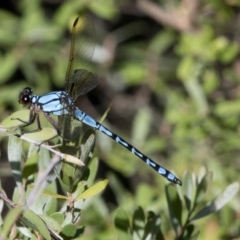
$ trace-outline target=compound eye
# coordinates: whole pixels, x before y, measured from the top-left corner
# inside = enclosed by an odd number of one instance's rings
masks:
[[[25,94],[20,97],[22,98],[19,98],[19,103],[25,105],[29,103],[30,103],[30,96]]]
[[[31,88],[24,88],[23,90],[19,95],[19,103],[25,105],[29,104],[31,102],[32,92]]]

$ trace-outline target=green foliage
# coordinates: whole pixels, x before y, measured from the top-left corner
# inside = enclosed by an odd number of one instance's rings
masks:
[[[79,220],[81,210],[84,200],[93,197],[101,192],[106,188],[108,181],[104,180],[92,185],[90,181],[94,178],[85,178],[82,171],[82,176],[78,175],[78,184],[73,188],[68,188],[73,191],[68,191],[66,195],[58,194],[56,186],[56,174],[53,170],[57,171],[60,179],[65,178],[64,174],[69,174],[63,171],[59,175],[59,163],[61,170],[61,165],[67,163],[72,165],[76,170],[80,167],[69,162],[63,163],[56,161],[50,159],[49,151],[44,149],[45,143],[41,143],[40,149],[30,144],[23,169],[21,168],[22,156],[22,139],[25,134],[21,137],[17,134],[18,137],[11,135],[9,137],[8,149],[9,149],[8,155],[12,170],[17,186],[14,191],[13,201],[7,198],[4,192],[0,193],[1,197],[9,207],[11,209],[3,222],[1,237],[6,237],[10,235],[17,237],[25,236],[35,240],[38,233],[45,239],[49,239],[54,236],[58,239],[70,239],[75,238],[83,233],[83,227],[75,225]],[[93,146],[88,144],[88,141],[92,142],[92,135],[88,134],[86,139],[80,149],[88,148],[86,158],[88,158]],[[96,173],[96,163],[90,167],[92,174]],[[15,227],[14,232],[11,228],[17,221],[19,225]],[[57,204],[56,200],[65,200],[65,203]],[[36,237],[31,231],[37,232]],[[39,152],[36,156],[36,148]],[[38,174],[35,173],[38,166]],[[82,154],[80,159],[84,160]],[[33,182],[35,184],[29,184]],[[51,216],[53,213],[54,217]]]
[[[11,233],[18,237],[23,236],[33,239],[37,237],[31,231],[39,234],[45,239],[49,239],[54,236],[58,239],[77,239],[81,234],[84,240],[84,227],[77,224],[83,207],[84,200],[93,197],[106,188],[108,181],[106,180],[101,181],[88,188],[90,177],[86,182],[80,179],[74,191],[70,192],[65,195],[57,194],[54,174],[50,171],[59,163],[55,162],[49,169],[45,163],[48,158],[45,153],[47,150],[41,149],[39,153],[39,171],[37,175],[34,174],[37,166],[35,146],[30,145],[28,155],[22,171],[20,166],[22,153],[21,142],[22,140],[12,135],[9,138],[9,161],[16,164],[11,164],[17,186],[15,189],[13,200],[8,199],[3,190],[0,196],[11,209],[3,222],[1,234],[1,237],[6,237]],[[236,195],[239,190],[239,183],[236,182],[230,185],[224,190],[212,199],[208,197],[208,190],[211,186],[212,180],[212,174],[208,173],[197,179],[194,174],[186,173],[183,182],[183,187],[176,187],[171,184],[165,185],[165,191],[169,214],[169,219],[174,230],[176,239],[197,239],[199,232],[195,227],[196,221],[216,212],[220,210]],[[159,203],[162,204],[162,197],[153,189],[146,185],[146,187],[140,185],[136,197],[139,197],[139,204],[148,209],[153,209],[145,212],[142,207],[136,208],[134,196],[124,197],[126,191],[121,187],[114,186],[120,197],[118,199],[122,207],[115,214],[114,218],[115,234],[109,229],[100,239],[105,239],[106,236],[111,236],[116,235],[120,239],[164,239],[163,224],[163,215],[156,214],[154,210]],[[103,206],[96,211],[99,212],[98,223],[104,221],[104,217],[100,213]],[[90,172],[95,175],[96,171],[97,165],[90,164]],[[98,200],[93,200],[93,206],[99,206]],[[14,233],[11,227],[17,220],[18,224],[14,229]],[[64,178],[63,174],[68,174],[63,171],[59,178]],[[87,139],[83,146],[89,147]],[[44,190],[47,181],[50,185]],[[91,141],[91,135],[87,134],[89,141]],[[90,239],[95,236],[91,235],[85,238]],[[128,209],[132,213],[127,213],[124,208]],[[91,211],[87,214],[91,218],[92,213]],[[33,181],[37,184],[28,184]],[[114,179],[110,179],[113,185]]]
[[[171,185],[167,185],[165,188],[171,223],[175,232],[175,239],[197,239],[199,232],[194,226],[194,220],[203,218],[219,210],[231,199],[236,195],[239,190],[239,183],[234,183],[229,186],[220,194],[214,199],[206,203],[207,186],[208,187],[211,181],[210,174],[206,174],[202,179],[194,180],[196,176],[186,173],[184,180],[184,187],[180,195],[176,188]],[[146,217],[142,208],[140,207],[132,213],[132,219],[126,212],[121,209],[117,211],[115,218],[115,226],[117,230],[117,235],[119,239],[164,239],[164,235],[161,229],[162,221],[160,216],[149,210]]]
[[[21,239],[39,239],[38,233],[47,239],[56,232],[66,239],[98,239],[224,239],[239,238],[239,194],[233,199],[238,190],[239,172],[239,98],[239,64],[238,17],[239,1],[202,1],[198,6],[198,1],[164,1],[82,1],[76,0],[55,2],[20,0],[0,7],[0,83],[1,143],[1,157],[0,176],[14,177],[15,187],[5,185],[10,181],[2,179],[0,208],[1,212],[0,231],[2,237],[15,236]],[[44,140],[53,138],[57,134],[45,119],[41,118],[44,131],[13,137],[21,132],[14,128],[22,125],[14,117],[28,118],[28,110],[16,111],[20,109],[16,98],[23,87],[30,86],[37,95],[64,88],[64,79],[68,62],[70,33],[73,19],[86,12],[93,16],[96,32],[96,44],[93,65],[88,67],[98,78],[99,86],[89,96],[95,107],[82,97],[76,104],[96,119],[108,108],[109,103],[113,101],[112,107],[103,123],[130,142],[148,156],[165,167],[174,171],[183,182],[182,188],[164,184],[165,180],[121,147],[101,134],[97,136],[95,153],[97,157],[90,161],[95,141],[95,132],[85,132],[84,126],[79,126],[83,138],[72,148],[62,142],[62,149],[52,147],[59,142],[59,138],[52,139],[52,145],[48,146]],[[106,177],[110,181],[106,193],[102,196],[96,195],[107,185]],[[56,177],[60,177],[62,192],[57,192]],[[63,162],[55,161],[53,154],[61,157]],[[9,207],[8,213],[4,215],[3,204]],[[66,207],[72,204],[76,207],[72,212]],[[98,158],[108,166],[98,164]],[[89,170],[83,165],[89,161]],[[73,223],[75,217],[82,222]],[[27,130],[36,128],[32,125]]]

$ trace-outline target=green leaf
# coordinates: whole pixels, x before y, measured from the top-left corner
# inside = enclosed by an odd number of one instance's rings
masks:
[[[75,188],[78,183],[83,175],[83,174],[85,171],[85,166],[83,166],[83,162],[76,157],[72,156],[68,154],[64,154],[64,160],[62,163],[62,167],[60,171],[60,174],[58,174],[59,180],[61,184],[61,185],[65,191],[70,192],[74,191]]]
[[[87,163],[89,159],[89,155],[93,152],[95,144],[96,137],[95,136],[95,130],[92,129],[88,129],[83,135],[81,141],[81,153],[80,158],[82,161],[83,162],[87,164]]]
[[[160,216],[156,215],[152,212],[149,212],[148,215],[147,220],[147,224],[145,225],[145,229],[143,238],[141,239],[153,239],[164,240],[163,234],[160,229],[161,221],[161,220]]]
[[[181,80],[185,80],[189,79],[189,77],[194,75],[195,63],[192,57],[188,55],[186,55],[180,63],[177,70],[177,75]]]
[[[22,141],[18,138],[14,136],[9,136],[8,149],[8,157],[12,170],[13,176],[19,188],[22,184],[21,162],[22,146]]]
[[[144,79],[146,74],[146,70],[143,66],[138,63],[130,63],[126,62],[126,64],[125,62],[123,67],[122,65],[121,74],[123,75],[123,79],[129,84],[135,86],[133,85],[138,85],[142,83]]]
[[[197,68],[200,68],[200,66],[195,66],[194,73],[195,71],[195,74],[190,77],[188,77],[184,83],[185,87],[189,94],[196,103],[199,109],[199,111],[202,115],[207,113],[209,106],[208,108],[208,104],[206,96],[202,86],[199,81],[198,77],[196,75],[196,72],[202,71],[201,70]]]
[[[201,180],[199,184],[197,185],[197,189],[196,193],[195,202],[197,204],[201,203],[201,202],[206,194],[208,185],[209,185],[212,180],[212,173],[207,173]]]
[[[9,51],[6,55],[5,53],[4,59],[1,55],[1,59],[0,63],[1,65],[0,78],[0,84],[2,84],[6,82],[13,74],[17,68],[19,62],[22,57],[23,51],[22,53],[18,51],[14,51],[10,52]]]
[[[44,148],[40,148],[39,157],[40,160],[38,166],[39,169],[39,173],[44,172],[45,172],[49,165],[51,161],[51,156],[49,150]],[[48,174],[46,179],[43,179],[48,182],[48,184],[54,181],[57,177],[55,172],[53,168]]]
[[[222,51],[220,59],[222,62],[227,64],[234,60],[234,58],[236,58],[238,56],[239,52],[239,47],[237,43],[235,42],[230,42],[227,48],[223,51]]]
[[[40,216],[43,221],[44,221],[47,226],[51,228],[51,230],[53,230],[57,232],[60,232],[62,228],[60,223],[51,217],[48,216],[44,214],[40,214],[39,216]]]
[[[75,200],[77,200],[86,199],[96,195],[105,189],[108,183],[108,180],[106,179],[101,181],[100,181],[94,185],[90,187],[85,191],[78,196],[77,196]]]
[[[51,206],[53,199],[51,197],[44,195],[40,195],[38,191],[36,194],[38,196],[34,200],[29,207],[29,209],[33,211],[35,213],[39,215],[48,212]],[[29,190],[28,192],[28,196],[29,196],[31,192]],[[41,189],[38,190],[41,191]],[[29,198],[26,199],[29,200]]]
[[[232,115],[234,115],[238,116],[240,111],[240,100],[236,99],[237,100],[228,101],[226,101],[218,102],[215,106],[213,110],[215,112],[213,113],[220,117],[228,117]]]
[[[41,131],[39,131],[31,133],[25,133],[23,136],[31,141],[42,143],[50,139],[52,139],[58,136],[57,131],[55,129],[51,128],[42,128]]]
[[[22,110],[15,112],[6,118],[4,120],[1,124],[4,128],[9,128],[18,127],[22,125],[24,125],[26,124],[16,119],[17,118],[18,118],[26,122],[30,121],[29,120],[29,117],[30,113],[29,109],[25,109],[23,110]]]
[[[18,218],[23,210],[23,207],[19,206],[12,208],[8,213],[5,219],[4,218],[4,223],[2,227],[1,236],[3,237],[7,237],[12,228],[12,227],[16,222]]]
[[[144,233],[145,221],[145,217],[143,209],[140,207],[138,207],[138,209],[134,211],[132,224],[133,238],[134,239],[142,239]]]
[[[165,51],[170,48],[176,39],[176,34],[170,29],[165,30],[167,31],[160,31],[153,36],[150,46],[150,50],[155,54],[161,54]]]
[[[67,239],[65,240],[69,239],[69,240],[73,238],[75,235],[77,231],[77,227],[73,224],[68,224],[66,225],[65,225],[60,233],[60,235],[64,237],[64,239]]]
[[[73,126],[71,118],[66,117],[61,119],[60,118],[65,129],[63,137],[66,136],[70,138],[70,142],[63,139],[62,147],[61,145],[60,150],[64,155],[64,159],[66,160],[62,162],[62,166],[61,170],[58,175],[61,184],[64,189],[68,192],[73,192],[75,189],[79,181],[87,179],[89,173],[86,169],[86,165],[90,159],[91,154],[93,150],[95,143],[95,131],[89,127],[85,128],[77,122]],[[69,130],[69,123],[70,125],[71,128]]]
[[[55,198],[63,199],[67,199],[67,196],[62,195],[54,193],[51,192],[47,190],[44,190],[40,193],[43,195]],[[34,188],[34,184],[30,184],[29,183],[28,188],[33,189]]]
[[[99,4],[99,2],[93,1],[89,4],[90,9],[98,15],[106,19],[110,19],[109,20],[116,16],[118,12],[117,13],[117,8],[115,6],[115,1],[113,0],[105,0],[104,3],[105,4]]]
[[[216,197],[216,199],[208,203],[192,218],[192,220],[196,220],[197,219],[202,218],[211,214],[219,210],[225,205],[236,195],[239,190],[239,184],[240,183],[236,182],[230,185],[220,194]]]
[[[156,190],[152,188],[147,185],[149,184],[143,183],[138,186],[138,187],[135,194],[135,198],[138,205],[142,206],[144,208],[148,208],[149,204],[151,204],[153,200],[154,199],[155,199],[158,192],[154,191]],[[144,198],[142,197],[143,195],[144,197]]]
[[[187,226],[185,230],[183,235],[183,239],[196,240],[197,240],[197,239],[199,235],[199,230],[197,233],[193,234],[195,229],[195,226],[192,224],[191,224]]]
[[[119,209],[116,214],[115,218],[114,219],[114,223],[116,228],[118,239],[131,240],[132,238],[130,234],[130,228],[131,230],[129,218],[127,214],[123,209]]]
[[[165,187],[165,190],[167,198],[168,207],[171,218],[171,221],[173,226],[176,233],[177,235],[181,229],[182,221],[182,207],[181,200],[177,192],[177,191],[176,187],[171,184],[170,184]]]
[[[132,134],[133,136],[133,143],[137,143],[140,146],[144,145],[145,141],[150,130],[151,122],[151,113],[149,109],[147,108],[141,108],[135,118],[134,118]]]
[[[27,160],[24,165],[23,172],[22,170],[23,179],[26,181],[28,177],[34,173],[37,167],[39,158],[39,154],[37,153],[35,153],[31,155]]]
[[[63,223],[64,219],[64,213],[60,212],[56,212],[50,215],[50,217],[56,221],[61,225]]]
[[[27,226],[31,228],[36,231],[37,231],[47,240],[51,240],[51,237],[49,232],[45,224],[39,216],[37,215],[32,211],[27,209],[27,210],[24,211],[23,215],[20,220]]]
[[[93,157],[95,158],[92,158],[89,164],[90,175],[88,179],[87,180],[87,185],[92,185],[96,177],[99,167],[99,162],[97,157]]]
[[[184,177],[183,184],[184,199],[186,204],[188,211],[192,211],[191,210],[194,204],[194,200],[196,192],[196,188],[194,180],[196,180],[195,174],[193,177],[193,174],[189,172],[187,172]]]

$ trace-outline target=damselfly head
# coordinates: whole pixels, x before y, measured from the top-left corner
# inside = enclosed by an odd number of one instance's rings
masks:
[[[20,92],[19,96],[19,100],[18,100],[20,104],[26,105],[30,103],[31,102],[32,94],[33,92],[31,88],[27,87],[23,89],[24,90]]]

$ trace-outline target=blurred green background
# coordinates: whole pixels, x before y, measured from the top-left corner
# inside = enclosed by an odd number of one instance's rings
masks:
[[[24,86],[31,86],[36,94],[42,94],[52,90],[64,89],[64,80],[69,56],[70,34],[72,23],[76,16],[88,13],[94,20],[96,32],[96,45],[91,70],[97,77],[99,85],[86,96],[81,97],[78,102],[79,107],[98,121],[112,101],[111,110],[104,121],[105,125],[131,143],[151,158],[165,167],[174,171],[179,178],[183,179],[185,171],[192,171],[197,175],[204,170],[213,173],[213,181],[208,191],[210,200],[232,182],[239,181],[240,159],[240,129],[239,125],[240,111],[240,59],[239,55],[240,25],[240,0],[209,0],[156,1],[139,0],[135,1],[93,0],[86,1],[74,0],[67,1],[61,0],[14,0],[0,2],[0,111],[1,121],[13,112],[22,108],[18,102],[18,95]],[[139,205],[162,214],[163,222],[168,222],[166,199],[164,193],[165,179],[161,177],[133,155],[105,136],[98,134],[95,154],[100,158],[98,178],[108,178],[110,182],[108,188],[95,205],[88,204],[83,220],[96,227],[95,231],[104,234],[110,230],[111,216],[119,205],[128,211]],[[220,239],[239,239],[239,209],[238,196],[221,211],[198,223],[202,239]],[[9,174],[6,150],[8,141],[4,137],[1,141],[1,176]],[[163,230],[168,238],[172,240],[173,232],[167,223]],[[154,194],[154,198],[146,200],[148,191]],[[3,184],[7,182],[9,178],[5,176]]]

